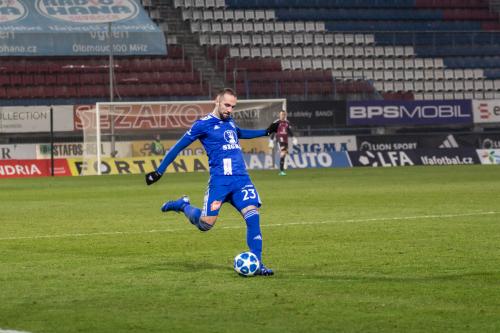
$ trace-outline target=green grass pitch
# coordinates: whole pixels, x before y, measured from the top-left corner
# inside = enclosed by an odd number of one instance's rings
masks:
[[[162,214],[159,209],[164,200],[188,194],[194,204],[201,206],[208,174],[166,174],[159,183],[146,187],[142,175],[0,180],[0,328],[38,333],[101,332],[469,332],[500,332],[500,169],[496,166],[434,167],[325,169],[291,170],[286,177],[278,177],[277,171],[256,171],[251,174],[262,200],[261,221],[264,240],[264,263],[277,272],[273,277],[241,278],[232,269],[232,258],[246,248],[244,222],[229,204],[224,205],[216,225],[209,233],[202,233],[190,225],[182,214]]]

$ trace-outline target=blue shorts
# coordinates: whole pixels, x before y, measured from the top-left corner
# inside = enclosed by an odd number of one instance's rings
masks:
[[[258,207],[262,205],[257,191],[249,176],[222,176],[220,177],[211,177],[207,190],[205,194],[203,207],[202,216],[218,216],[221,207],[223,203],[228,202],[232,205],[239,211],[251,205]]]

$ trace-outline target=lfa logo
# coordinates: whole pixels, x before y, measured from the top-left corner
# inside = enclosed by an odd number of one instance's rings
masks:
[[[407,154],[403,151],[396,151],[376,152],[366,151],[365,153],[360,155],[358,160],[362,166],[371,166],[376,167],[380,166],[385,167],[390,167],[410,165],[414,165],[414,163]]]

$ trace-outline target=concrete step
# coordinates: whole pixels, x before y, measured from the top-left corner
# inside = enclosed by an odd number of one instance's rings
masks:
[[[173,7],[173,0],[154,0],[155,2],[161,4],[160,9],[161,16],[168,26],[168,35],[175,35],[177,40],[178,45],[182,45],[184,49],[184,53],[188,59],[192,61],[194,69],[199,70],[204,80],[208,81],[211,87],[219,89],[225,86],[224,78],[223,74],[219,73],[216,68],[216,64],[213,60],[208,58],[204,47],[199,44],[198,36],[191,33],[189,23],[182,20],[182,9]]]

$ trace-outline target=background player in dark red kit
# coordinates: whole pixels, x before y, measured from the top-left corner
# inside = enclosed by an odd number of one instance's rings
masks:
[[[293,145],[297,145],[297,139],[293,134],[290,122],[286,118],[286,111],[281,111],[279,115],[279,119],[274,122],[278,122],[278,128],[276,133],[271,135],[270,147],[274,147],[273,139],[276,138],[280,151],[280,171],[279,176],[286,176],[285,167],[285,159],[288,152],[288,143],[289,137],[293,137],[292,141]]]

